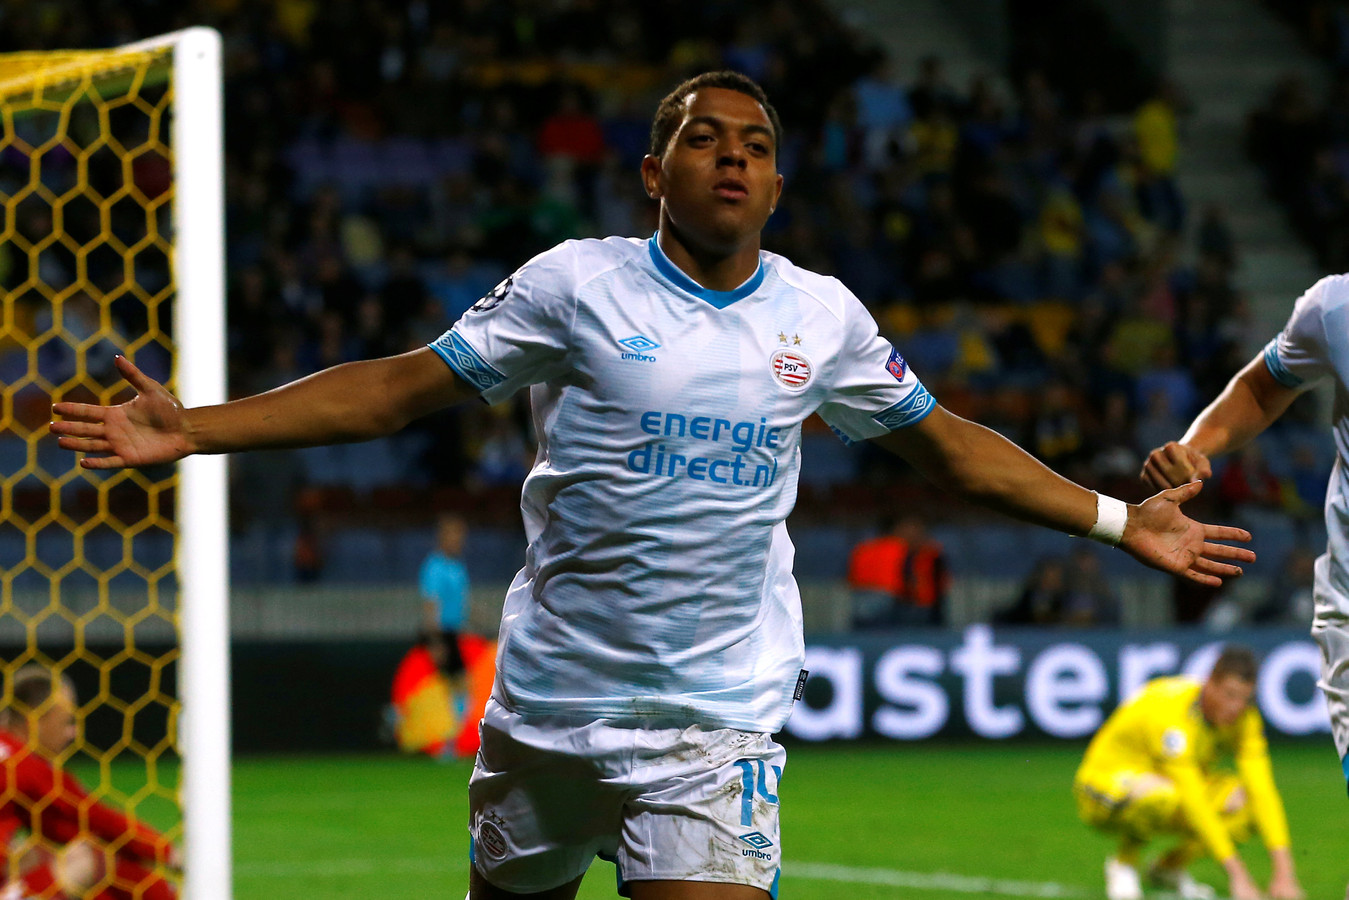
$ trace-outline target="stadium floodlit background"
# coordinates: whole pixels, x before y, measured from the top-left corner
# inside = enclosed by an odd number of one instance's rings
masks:
[[[115,46],[195,24],[217,27],[226,41],[225,117],[230,394],[246,395],[342,361],[397,352],[429,342],[522,261],[566,237],[651,234],[656,218],[636,175],[656,100],[684,75],[715,66],[739,68],[765,84],[789,131],[779,159],[787,186],[765,246],[842,280],[862,299],[928,387],[946,407],[996,428],[1069,477],[1132,501],[1147,494],[1135,478],[1146,450],[1178,435],[1199,407],[1278,329],[1301,290],[1349,263],[1349,13],[1330,0],[979,0],[745,0],[739,4],[561,0],[274,0],[9,0],[0,11],[0,51]],[[1076,823],[1068,785],[1084,740],[1121,694],[1148,674],[1201,666],[1217,641],[1240,637],[1267,654],[1260,693],[1308,896],[1338,896],[1347,875],[1341,777],[1312,685],[1316,654],[1306,638],[1309,561],[1325,542],[1319,512],[1333,455],[1322,396],[1308,396],[1251,450],[1223,463],[1192,512],[1252,528],[1260,558],[1242,581],[1216,593],[1183,588],[1113,553],[1008,523],[955,503],[869,447],[845,448],[816,420],[808,426],[793,530],[814,678],[788,732],[792,755],[784,792],[785,897],[1099,896],[1104,843]],[[491,636],[504,587],[524,557],[517,493],[533,451],[524,396],[495,408],[469,403],[372,444],[237,456],[230,464],[237,897],[449,897],[464,884],[466,763],[401,758],[383,743],[381,725],[393,671],[418,628],[417,566],[432,546],[434,514],[453,509],[468,517],[474,629]],[[942,545],[952,577],[943,627],[899,632],[855,629],[845,577],[849,550],[895,510],[918,516]],[[1057,560],[1078,576],[1071,608],[1026,616],[1022,590]],[[106,313],[122,347],[146,327],[131,307],[108,301]],[[0,242],[0,286],[10,293],[26,275],[17,252]],[[25,466],[24,441],[0,432],[0,475]],[[0,524],[0,561],[27,560],[22,534]],[[10,194],[26,163],[12,149],[0,158],[0,187]],[[0,382],[27,366],[24,351],[0,342]],[[606,896],[611,874],[598,864],[586,896]],[[20,235],[44,225],[21,205],[12,225]],[[160,562],[171,536],[136,543]],[[40,319],[40,297],[12,300]]]

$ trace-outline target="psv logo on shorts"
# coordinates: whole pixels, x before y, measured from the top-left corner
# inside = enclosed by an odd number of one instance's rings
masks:
[[[496,824],[490,821],[484,821],[479,825],[478,834],[478,845],[487,856],[493,859],[499,860],[505,857],[507,850],[507,844],[504,836]]]
[[[806,388],[813,374],[811,361],[799,351],[788,349],[779,349],[770,357],[770,366],[774,379],[789,391],[798,392]]]

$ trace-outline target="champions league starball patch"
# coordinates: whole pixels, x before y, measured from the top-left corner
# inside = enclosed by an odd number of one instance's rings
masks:
[[[506,299],[512,289],[514,276],[512,274],[471,307],[469,311],[478,312],[483,312],[493,309]]]
[[[781,348],[770,357],[770,365],[773,376],[782,386],[791,391],[796,392],[804,390],[812,377],[812,365],[808,358],[798,351]]]
[[[887,371],[898,381],[903,381],[906,371],[906,365],[904,360],[897,350],[893,348],[886,366]]]

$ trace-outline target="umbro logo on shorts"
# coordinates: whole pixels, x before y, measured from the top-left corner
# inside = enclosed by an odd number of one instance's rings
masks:
[[[773,842],[759,831],[755,831],[739,836],[739,839],[757,850],[762,850],[773,845]]]
[[[749,845],[752,849],[741,848],[742,856],[765,861],[772,861],[772,855],[763,851],[767,848],[773,846],[773,842],[760,832],[756,831],[739,836],[739,840]]]

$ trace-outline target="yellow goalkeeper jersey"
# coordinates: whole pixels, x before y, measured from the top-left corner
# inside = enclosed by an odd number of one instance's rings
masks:
[[[1217,728],[1205,721],[1200,706],[1201,683],[1187,677],[1166,677],[1150,681],[1139,693],[1115,710],[1091,741],[1075,781],[1088,783],[1124,771],[1152,772],[1170,779],[1176,788],[1186,820],[1216,859],[1223,860],[1235,853],[1235,847],[1217,812],[1206,800],[1205,783],[1221,763],[1232,759],[1245,789],[1252,817],[1267,848],[1274,849],[1290,846],[1285,810],[1274,783],[1262,721],[1258,710],[1250,706],[1231,727]]]

